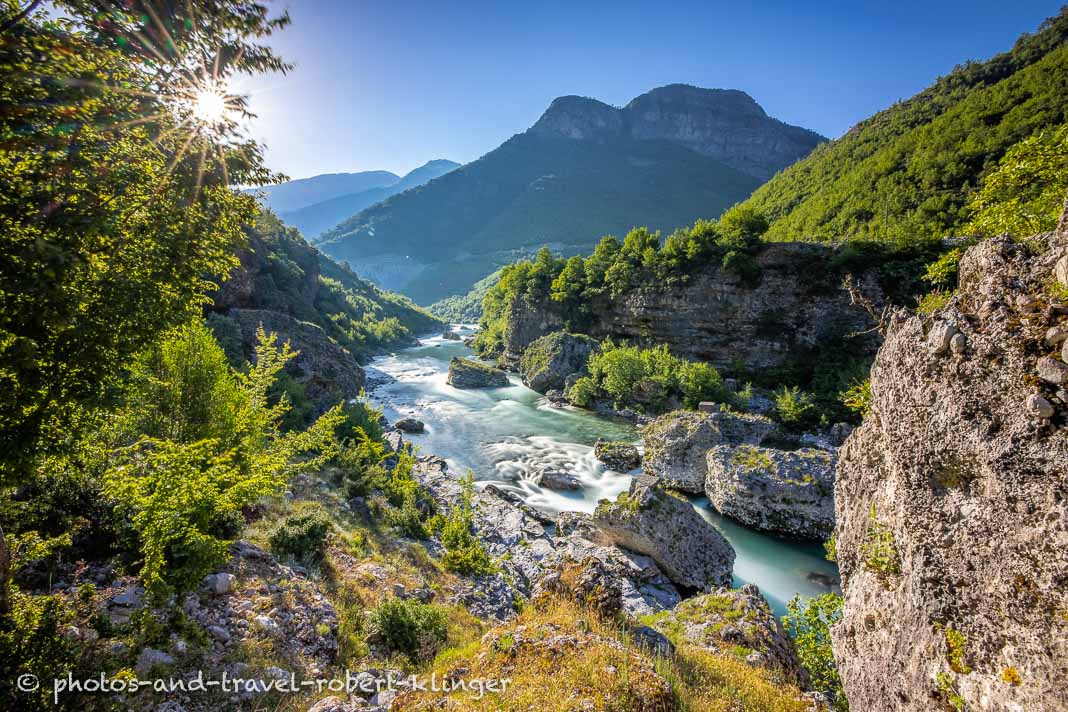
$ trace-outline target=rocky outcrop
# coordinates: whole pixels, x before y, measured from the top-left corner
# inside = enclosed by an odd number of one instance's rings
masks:
[[[959,263],[959,288],[946,305],[928,316],[895,313],[872,370],[872,412],[842,448],[836,478],[837,555],[844,594],[844,619],[832,630],[835,654],[851,708],[867,710],[933,710],[948,705],[967,710],[1048,710],[1068,708],[1068,469],[1068,394],[1063,383],[1045,380],[1039,362],[1064,358],[1045,336],[1068,319],[1056,268],[1068,248],[1068,234],[1039,236],[1024,244],[996,237],[968,249]]]
[[[717,511],[749,527],[784,537],[824,541],[834,530],[834,472],[836,457],[829,452],[813,449],[786,451],[743,445],[738,447],[718,446],[708,452],[705,491],[710,503]]]
[[[618,441],[606,441],[599,439],[594,444],[594,455],[596,459],[604,464],[610,469],[623,473],[628,472],[640,466],[642,461],[642,457],[637,447],[629,443]]]
[[[615,501],[601,500],[591,522],[596,528],[596,539],[604,543],[622,547],[649,556],[677,586],[683,589],[705,591],[730,584],[735,551],[716,529],[699,515],[688,501],[667,491],[656,477],[644,475],[634,479],[628,492],[621,493]]]
[[[446,381],[451,386],[464,389],[473,388],[488,388],[509,386],[509,381],[507,375],[503,370],[492,367],[473,360],[457,357],[453,357],[450,361],[449,369]]]
[[[739,589],[721,588],[713,592],[685,600],[674,609],[655,620],[654,628],[671,635],[679,645],[688,644],[714,652],[743,657],[748,664],[766,669],[778,675],[781,681],[805,688],[808,683],[808,675],[798,659],[795,646],[755,585],[747,584]]]
[[[827,341],[871,329],[870,317],[862,307],[853,303],[841,287],[842,273],[833,261],[837,249],[816,243],[769,243],[756,257],[760,270],[759,284],[751,285],[720,269],[710,269],[683,284],[666,289],[638,287],[619,295],[603,294],[592,299],[589,306],[594,317],[585,332],[599,342],[607,338],[645,347],[666,344],[672,353],[693,360],[706,361],[720,368],[760,370],[780,366],[800,352],[811,351]],[[516,364],[524,351],[535,339],[563,328],[559,305],[551,302],[532,305],[520,297],[510,306],[504,338],[504,359]],[[879,308],[885,298],[873,273],[853,273],[863,293]],[[878,346],[877,336],[851,338],[850,349],[873,355]]]
[[[581,562],[596,558],[600,572],[605,572],[605,583],[620,590],[622,611],[633,619],[673,607],[681,600],[678,591],[651,558],[593,541],[597,538],[589,515],[565,512],[560,515],[555,527],[540,513],[493,485],[473,493],[472,509],[474,532],[488,553],[496,559],[502,572],[469,585],[453,597],[491,618],[508,619],[515,615],[517,600],[532,596],[535,583],[552,571],[558,571],[569,562]],[[417,464],[412,474],[428,491],[443,511],[448,511],[460,501],[461,486],[457,478],[449,474],[443,459],[425,456]]]
[[[557,98],[530,131],[535,134],[563,136],[574,140],[607,141],[623,136],[640,140],[656,140],[678,143],[763,181],[806,155],[825,139],[814,132],[773,119],[746,93],[738,90],[708,89],[678,83],[654,89],[634,99],[621,110],[593,99],[575,96]]]
[[[684,492],[699,493],[703,491],[707,468],[706,453],[712,448],[724,442],[723,435],[708,413],[688,411],[676,411],[659,417],[643,428],[642,433],[645,446],[643,472],[663,479],[666,485]]]
[[[543,394],[550,390],[563,390],[567,384],[568,377],[586,370],[589,357],[598,346],[597,342],[590,337],[562,332],[557,332],[535,340],[524,352],[520,361],[520,371],[524,383],[531,389]]]
[[[769,417],[758,414],[722,410],[709,412],[712,423],[720,430],[725,442],[737,445],[759,446],[776,428],[775,424]]]
[[[413,434],[425,432],[425,426],[424,422],[418,419],[409,417],[398,419],[394,425],[396,429],[402,432]]]
[[[276,335],[278,346],[288,341],[293,350],[299,352],[295,358],[287,364],[285,369],[304,390],[305,394],[319,412],[358,396],[364,384],[364,371],[350,352],[339,345],[316,325],[294,319],[280,312],[248,309],[230,309],[228,316],[238,327],[243,353],[250,361],[254,355],[258,327],[262,325],[266,333]]]

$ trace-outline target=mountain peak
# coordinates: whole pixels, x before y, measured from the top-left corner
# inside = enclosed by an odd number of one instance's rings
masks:
[[[762,107],[746,92],[734,89],[712,89],[683,84],[672,84],[653,89],[635,98],[621,109],[588,97],[566,96],[556,98],[528,133],[539,136],[553,136],[584,141],[602,141],[613,138],[668,141],[713,158],[761,180],[765,180],[802,157],[826,139],[812,131],[783,123],[768,116]]]
[[[631,112],[641,111],[655,106],[672,107],[694,111],[700,110],[740,116],[767,118],[767,113],[747,92],[735,89],[704,88],[685,84],[671,84],[661,87],[655,88],[633,99],[623,110]]]
[[[620,134],[624,128],[624,120],[620,109],[592,98],[573,95],[557,97],[530,130],[531,133],[544,135],[555,134],[578,140],[586,140],[604,135]]]

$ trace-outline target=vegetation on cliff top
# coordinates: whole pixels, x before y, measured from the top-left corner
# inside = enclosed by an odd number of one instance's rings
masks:
[[[984,62],[967,62],[920,93],[861,122],[841,138],[821,146],[759,188],[745,204],[766,214],[772,223],[767,238],[777,240],[834,240],[857,237],[880,240],[896,240],[926,236],[939,237],[969,229],[969,204],[973,193],[1012,147],[1034,135],[1068,122],[1068,12],[1067,8],[1043,23],[1036,33],[1023,35],[1011,50]],[[983,229],[982,225],[971,224],[970,229]]]

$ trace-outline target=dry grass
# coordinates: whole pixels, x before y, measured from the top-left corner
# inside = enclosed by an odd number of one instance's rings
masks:
[[[680,648],[673,659],[653,659],[641,651],[615,623],[600,620],[594,613],[566,600],[552,598],[526,608],[515,622],[495,629],[479,642],[448,650],[439,655],[431,669],[441,677],[510,679],[505,691],[487,694],[482,700],[474,700],[468,691],[445,693],[421,692],[404,695],[396,708],[407,711],[439,709],[458,710],[534,710],[541,712],[564,712],[578,709],[611,712],[727,712],[741,710],[748,712],[806,712],[809,708],[797,689],[776,683],[768,673],[732,658],[690,647]]]

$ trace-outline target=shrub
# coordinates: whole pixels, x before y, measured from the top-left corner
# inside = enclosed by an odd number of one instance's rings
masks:
[[[731,250],[724,257],[721,264],[723,270],[737,276],[744,284],[753,285],[760,281],[761,270],[759,264],[753,256],[747,253]]]
[[[448,627],[446,615],[439,607],[409,599],[389,599],[380,604],[373,612],[371,619],[372,632],[377,635],[388,649],[406,655],[410,660],[426,659],[432,656],[436,650],[446,640]]]
[[[835,661],[831,644],[830,628],[841,619],[843,599],[835,594],[825,594],[803,601],[797,595],[787,605],[787,612],[783,619],[784,627],[794,640],[800,661],[809,673],[813,689],[820,691],[828,695],[836,712],[847,712],[848,706]]]
[[[587,403],[601,393],[613,399],[617,406],[632,406],[645,411],[659,412],[674,399],[681,400],[687,407],[694,408],[701,401],[733,402],[733,396],[725,390],[720,374],[710,364],[689,361],[671,354],[665,344],[647,350],[636,346],[616,345],[607,340],[599,352],[592,354],[589,363],[591,383],[574,384],[571,391],[586,399]]]
[[[134,385],[120,422],[142,424],[148,432],[123,450],[104,475],[105,489],[136,535],[142,560],[139,574],[146,588],[158,596],[190,588],[226,557],[228,539],[237,533],[242,508],[265,496],[278,493],[291,475],[318,467],[335,453],[334,430],[342,415],[335,407],[306,430],[282,433],[281,424],[289,406],[285,398],[271,405],[268,392],[285,363],[294,356],[288,344],[276,349],[276,339],[259,330],[255,365],[246,373],[234,373],[226,366],[225,357],[200,320],[180,329],[132,368]],[[296,462],[300,453],[315,453]]]
[[[790,388],[785,386],[775,395],[775,412],[779,420],[785,425],[796,430],[800,430],[813,425],[818,416],[812,397],[809,393],[803,391],[797,386]]]
[[[51,685],[42,684],[38,690],[25,692],[15,689],[14,681],[23,674],[31,674],[43,681],[63,677],[70,671],[77,677],[83,652],[78,644],[63,635],[63,631],[76,621],[74,611],[58,596],[31,596],[16,592],[12,597],[10,614],[0,617],[0,674],[4,675],[5,684],[0,686],[0,708],[15,710],[55,710],[51,694]],[[65,703],[70,704],[73,700],[67,699]]]
[[[460,500],[453,508],[448,517],[443,523],[440,536],[442,544],[447,551],[441,562],[446,570],[466,575],[489,574],[495,572],[495,566],[479,540],[472,533],[473,519],[471,510],[473,491],[473,476],[469,473],[460,480],[462,491]]]
[[[278,556],[291,558],[300,561],[317,564],[322,561],[326,540],[333,527],[331,520],[320,508],[310,512],[288,517],[270,537],[269,542],[272,552]]]
[[[568,401],[575,405],[584,407],[590,405],[598,395],[599,391],[596,382],[592,377],[585,376],[576,380],[568,390],[565,395]]]
[[[872,405],[872,395],[870,379],[864,379],[863,381],[857,382],[847,390],[840,393],[840,399],[844,406],[850,410],[864,417],[870,414]]]
[[[919,314],[931,315],[946,305],[952,296],[952,292],[936,290],[923,295],[919,300],[916,309]]]
[[[874,501],[870,510],[865,538],[860,547],[860,554],[864,561],[865,569],[877,575],[884,585],[888,585],[890,579],[900,573],[900,565],[892,531],[886,526],[879,522]]]
[[[963,248],[957,247],[946,252],[933,262],[927,265],[922,280],[939,289],[952,289],[956,287],[959,262],[963,254]]]
[[[952,628],[947,628],[945,634],[947,649],[947,656],[951,669],[955,672],[963,674],[971,673],[971,669],[966,662],[966,638],[961,632]]]
[[[965,700],[959,693],[959,691],[951,675],[947,673],[939,673],[936,677],[936,683],[941,699],[956,712],[964,712],[965,708]]]
[[[1056,128],[1047,128],[1021,141],[1006,151],[997,166],[987,173],[968,207],[973,219],[966,227],[972,234],[988,236],[1007,232],[1020,237],[1054,229],[1061,211],[1068,179],[1068,123]]]

